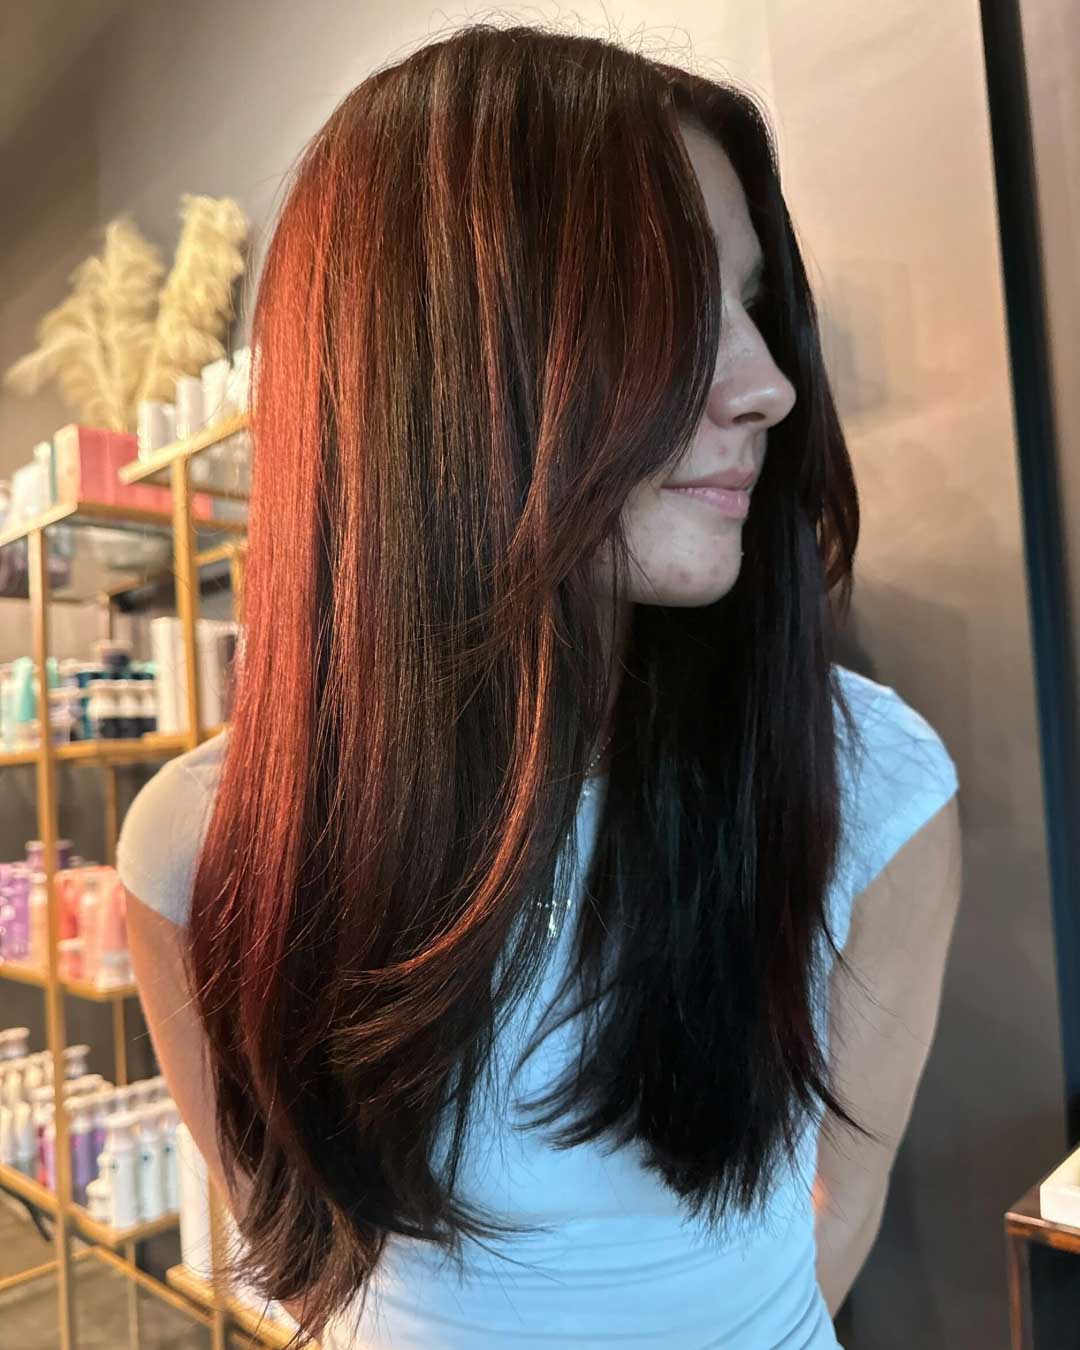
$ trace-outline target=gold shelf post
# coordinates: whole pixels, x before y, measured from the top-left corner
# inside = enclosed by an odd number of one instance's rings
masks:
[[[47,893],[47,979],[44,987],[48,1041],[52,1057],[54,1081],[56,1210],[54,1227],[59,1293],[59,1318],[60,1350],[74,1350],[77,1335],[69,1219],[67,1208],[71,1201],[71,1160],[64,1100],[66,1030],[63,994],[58,967],[59,915],[55,883],[58,825],[56,771],[53,753],[48,692],[49,614],[49,584],[45,532],[38,527],[28,537],[29,593],[32,614],[33,654],[38,676],[39,745],[36,774],[38,826],[43,846]]]
[[[191,511],[189,464],[186,456],[178,456],[170,466],[173,514],[175,595],[183,640],[186,671],[186,698],[187,736],[189,748],[195,748],[201,740],[199,705],[199,667],[196,624],[199,601],[198,578],[195,562],[195,547]]]

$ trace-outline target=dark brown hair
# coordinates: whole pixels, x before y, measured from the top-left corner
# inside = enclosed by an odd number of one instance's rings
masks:
[[[601,541],[613,541],[618,582],[630,559],[619,515],[630,489],[686,452],[706,405],[720,337],[719,257],[678,122],[694,120],[718,138],[739,173],[767,264],[761,330],[798,395],[794,412],[775,430],[744,534],[743,570],[729,595],[700,609],[635,606],[618,701],[610,782],[563,992],[582,1023],[582,1055],[537,1106],[537,1124],[563,1118],[560,1147],[603,1136],[642,1144],[647,1165],[705,1221],[761,1202],[807,1111],[822,1103],[855,1126],[831,1088],[812,1013],[827,918],[840,826],[836,715],[853,724],[834,673],[832,591],[847,608],[858,529],[857,491],[821,358],[814,307],[783,198],[767,123],[747,95],[597,38],[476,24],[373,74],[342,101],[299,159],[269,247],[255,307],[254,473],[243,660],[217,801],[197,874],[191,924],[192,979],[209,1039],[224,1159],[253,1181],[252,1204],[240,1218],[253,1274],[273,1297],[304,1301],[310,1331],[364,1290],[390,1232],[436,1243],[460,1259],[463,1236],[494,1237],[511,1225],[466,1203],[454,1188],[474,1098],[498,1027],[536,980],[549,946],[544,900],[560,890],[559,852],[572,842],[585,761],[601,727],[609,676],[589,568]],[[445,1124],[451,1147],[438,1167],[432,1149]]]

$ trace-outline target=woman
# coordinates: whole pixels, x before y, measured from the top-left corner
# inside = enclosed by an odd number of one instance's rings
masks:
[[[137,973],[162,1070],[248,1241],[248,1273],[329,1347],[533,1346],[822,1347],[838,1344],[830,1321],[876,1235],[889,1170],[925,1060],[960,885],[955,768],[938,736],[895,692],[835,664],[831,592],[848,605],[859,518],[855,485],[822,362],[810,295],[762,116],[743,94],[596,39],[480,24],[372,75],[338,106],[297,165],[260,280],[256,306],[255,466],[242,666],[230,730],[167,767],[128,813],[119,854]]]

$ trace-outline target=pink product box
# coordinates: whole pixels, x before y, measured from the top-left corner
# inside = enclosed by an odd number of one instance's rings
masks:
[[[171,490],[165,486],[150,484],[122,484],[118,476],[119,469],[137,458],[137,437],[133,434],[69,424],[56,431],[53,438],[57,476],[57,493],[60,501],[93,501],[167,514],[171,513]],[[213,519],[212,500],[207,494],[197,493],[192,495],[192,513],[196,519]]]

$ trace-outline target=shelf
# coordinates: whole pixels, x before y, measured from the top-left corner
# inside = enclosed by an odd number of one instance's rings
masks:
[[[25,965],[15,961],[6,961],[0,960],[0,979],[41,987],[45,987],[47,983],[47,973],[33,966]]]
[[[67,1206],[67,1212],[73,1224],[83,1235],[104,1246],[115,1248],[127,1242],[144,1240],[178,1228],[179,1216],[173,1211],[158,1219],[123,1229],[117,1229],[96,1220],[82,1206],[72,1203]],[[9,1165],[0,1164],[0,1186],[20,1196],[45,1212],[54,1215],[58,1212],[59,1202],[55,1193]]]
[[[60,979],[59,983],[66,993],[86,1001],[102,1003],[113,1003],[138,996],[138,988],[133,982],[108,988],[101,988],[89,981]]]
[[[139,589],[152,577],[172,567],[172,515],[99,502],[80,501],[58,505],[41,515],[0,532],[0,549],[19,546],[35,530],[44,530],[49,560],[50,600],[63,602],[90,601],[105,595]],[[197,552],[207,552],[246,532],[245,521],[216,519],[193,519]]]
[[[112,767],[150,762],[169,758],[184,752],[188,747],[187,736],[163,734],[128,740],[93,740],[54,744],[53,757],[56,762]],[[0,768],[37,764],[39,754],[37,749],[0,752]]]
[[[89,981],[60,978],[57,983],[68,995],[87,1001],[102,1003],[113,1003],[138,996],[138,988],[133,982],[103,989]],[[7,980],[43,988],[48,985],[48,976],[46,971],[17,962],[5,962],[0,959],[0,980]]]
[[[23,1198],[45,1212],[53,1215],[57,1214],[58,1206],[57,1196],[53,1192],[9,1165],[0,1164],[0,1186]]]
[[[0,767],[11,767],[37,764],[38,756],[38,749],[27,749],[29,750],[5,751],[0,751]]]
[[[67,1208],[74,1227],[82,1234],[103,1246],[117,1248],[128,1242],[145,1240],[178,1229],[179,1215],[175,1212],[170,1212],[155,1220],[137,1224],[125,1229],[118,1229],[94,1219],[83,1206],[73,1203]]]
[[[181,753],[187,748],[187,737],[182,735],[167,735],[163,734],[128,740],[102,740],[80,741],[55,746],[55,758],[62,762],[89,763],[100,765],[119,765],[149,762],[168,758]]]
[[[173,442],[156,450],[147,458],[122,466],[117,474],[121,482],[128,485],[143,483],[168,485],[170,466],[179,459],[192,459],[249,427],[248,414],[239,414],[218,422],[189,438]],[[247,494],[235,483],[214,476],[219,467],[211,461],[191,471],[191,490],[228,500],[247,501]]]
[[[275,1350],[283,1350],[293,1343],[296,1333],[294,1328],[234,1297],[226,1297],[224,1301],[229,1317],[247,1334]],[[211,1309],[214,1305],[214,1293],[212,1285],[195,1274],[182,1264],[167,1269],[165,1277],[167,1284],[195,1303]],[[316,1342],[307,1342],[315,1350],[319,1350]]]

